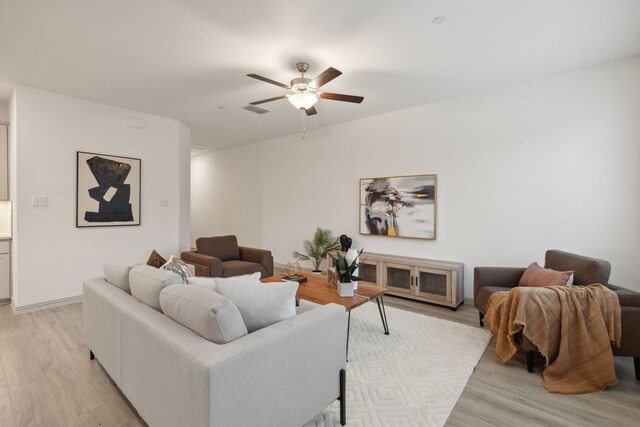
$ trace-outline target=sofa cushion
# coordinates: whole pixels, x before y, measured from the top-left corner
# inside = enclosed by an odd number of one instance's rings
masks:
[[[520,279],[518,286],[529,287],[563,286],[566,286],[574,271],[557,271],[552,269],[540,267],[536,261],[528,266]]]
[[[147,261],[147,265],[152,266],[156,268],[159,268],[167,262],[156,250],[153,250],[148,260]]]
[[[173,272],[181,276],[183,283],[187,283],[187,279],[193,276],[193,273],[188,265],[173,254],[172,254],[170,258],[161,268],[162,269]]]
[[[226,236],[210,237],[198,238],[196,241],[197,252],[207,255],[216,257],[223,261],[236,260],[240,258],[240,252],[236,236],[232,235]]]
[[[640,293],[635,291],[624,288],[614,285],[609,284],[608,287],[614,291],[618,295],[619,302],[622,307],[640,307]]]
[[[227,298],[207,288],[196,286],[169,285],[160,292],[160,303],[163,313],[182,325],[192,330],[204,338],[217,344],[224,344],[248,334],[248,332],[242,317],[237,307]]]
[[[131,292],[129,281],[130,270],[134,267],[140,263],[126,264],[113,262],[115,263],[105,263],[103,266],[103,270],[106,281],[130,294]]]
[[[174,284],[183,284],[181,276],[173,272],[156,268],[148,265],[139,265],[131,269],[129,277],[129,281],[132,295],[141,302],[161,312],[159,297],[161,290],[167,286]]]
[[[488,307],[488,303],[491,296],[496,292],[505,291],[509,292],[514,288],[508,287],[484,286],[479,288],[478,292],[475,297],[474,304],[482,313],[486,313]]]
[[[193,277],[187,277],[187,284],[194,285],[210,289],[210,290],[217,291],[217,286],[214,278],[210,277],[202,277],[197,276]]]
[[[250,333],[276,322],[295,316],[296,312],[295,298],[298,287],[298,282],[281,282],[265,283],[257,282],[249,276],[244,279],[232,281],[239,278],[216,279],[218,292],[231,300],[238,308]]]

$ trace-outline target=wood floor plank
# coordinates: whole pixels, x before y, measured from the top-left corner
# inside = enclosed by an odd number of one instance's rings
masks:
[[[54,425],[75,426],[108,426],[137,427],[146,425],[97,361],[90,361],[84,339],[81,302],[65,306],[13,316],[8,306],[0,307],[0,424],[1,427]],[[577,426],[636,426],[640,415],[640,381],[635,381],[632,358],[615,358],[615,367],[620,383],[602,392],[567,396],[548,393],[540,384],[543,361],[538,359],[533,375],[527,372],[525,355],[520,353],[504,365],[495,360],[495,345],[493,340],[480,360],[447,422],[447,426]],[[444,307],[391,296],[384,296],[386,305],[479,328],[477,309],[466,303],[454,311]],[[391,334],[394,328],[393,321],[389,319]]]

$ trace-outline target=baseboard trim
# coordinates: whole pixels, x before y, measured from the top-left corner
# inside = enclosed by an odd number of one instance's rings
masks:
[[[83,296],[79,295],[77,296],[39,303],[25,306],[17,307],[12,303],[11,307],[12,307],[14,314],[20,314],[28,312],[51,308],[61,306],[78,302],[82,302]]]

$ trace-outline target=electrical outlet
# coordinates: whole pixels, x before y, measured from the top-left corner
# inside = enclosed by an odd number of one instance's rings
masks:
[[[164,199],[160,199],[160,207],[168,207],[169,205],[169,200],[165,198]]]
[[[45,196],[32,196],[32,206],[35,207],[46,207],[47,205],[47,197]]]

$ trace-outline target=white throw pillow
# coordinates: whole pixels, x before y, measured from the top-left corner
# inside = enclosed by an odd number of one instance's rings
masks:
[[[251,276],[240,280],[238,276],[234,282],[227,279],[222,280],[216,278],[218,292],[233,302],[238,308],[250,333],[269,325],[296,315],[295,298],[299,283],[295,282],[280,282],[266,283],[256,282]]]
[[[224,283],[225,284],[230,284],[247,283],[249,282],[257,284],[261,283],[260,280],[261,276],[261,272],[254,272],[256,273],[243,275],[229,277],[223,278],[225,277],[218,277],[214,278],[217,285]]]
[[[217,292],[217,287],[216,283],[215,278],[211,277],[188,277],[186,282],[190,285],[194,285],[207,288]]]
[[[160,267],[161,269],[173,272],[181,276],[183,283],[187,283],[187,279],[193,276],[192,272],[188,265],[183,261],[178,258],[175,254],[172,254],[168,261]]]

